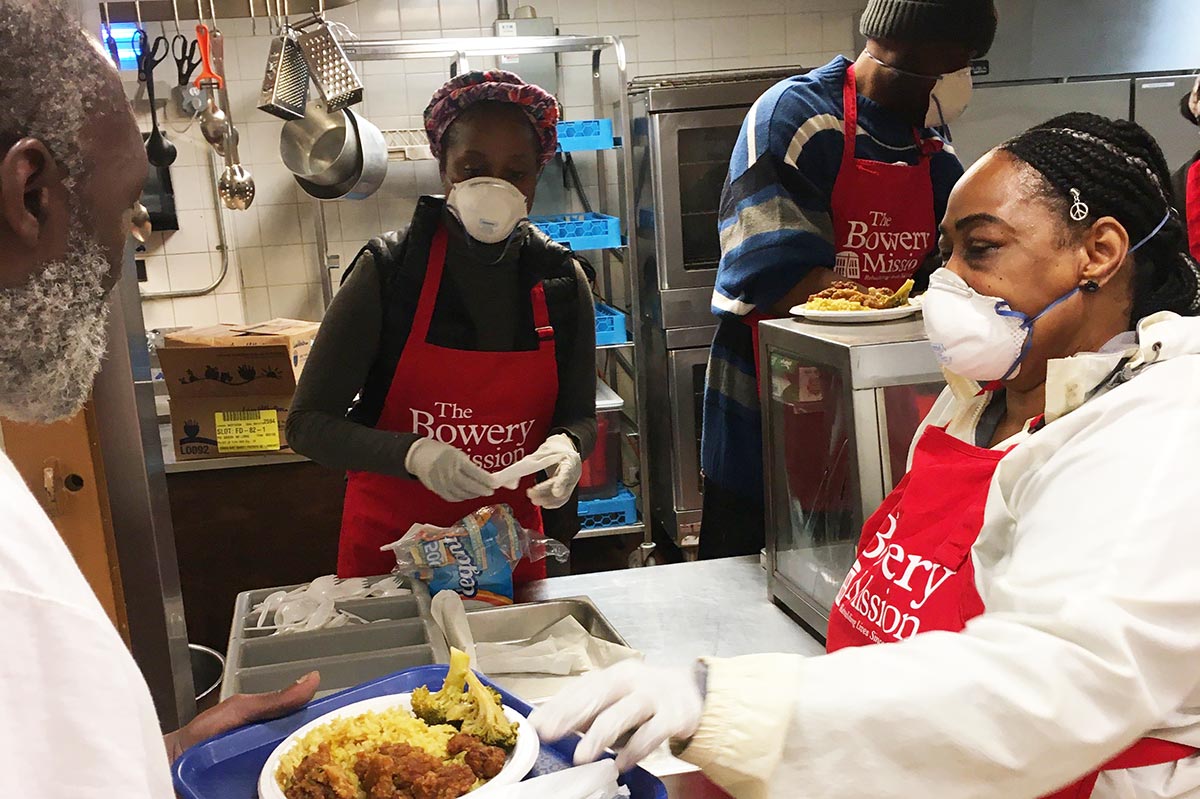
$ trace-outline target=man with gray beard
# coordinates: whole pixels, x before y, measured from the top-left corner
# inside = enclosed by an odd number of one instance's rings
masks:
[[[140,133],[112,63],[66,9],[65,0],[0,0],[0,331],[0,415],[18,421],[49,422],[75,415],[86,401],[106,347],[107,297],[119,274],[131,222],[148,170]],[[0,759],[0,797],[153,797],[163,799],[174,796],[167,763],[190,745],[244,723],[287,713],[311,699],[319,678],[313,673],[281,693],[232,697],[163,739],[144,678],[49,520],[8,459],[0,452]]]

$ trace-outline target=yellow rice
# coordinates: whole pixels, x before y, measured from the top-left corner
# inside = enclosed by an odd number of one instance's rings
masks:
[[[360,797],[365,797],[365,793],[359,786],[354,766],[360,753],[373,750],[384,744],[405,743],[417,747],[442,760],[447,760],[447,743],[458,731],[448,725],[430,726],[402,706],[379,712],[371,711],[354,716],[338,718],[309,731],[282,756],[276,778],[282,790],[286,789],[296,768],[305,757],[316,751],[321,744],[328,742],[333,762],[343,768],[358,791]]]
[[[803,306],[806,310],[823,311],[856,311],[879,310],[871,308],[853,300],[821,298],[815,298],[808,301]],[[907,300],[903,305],[908,305]]]

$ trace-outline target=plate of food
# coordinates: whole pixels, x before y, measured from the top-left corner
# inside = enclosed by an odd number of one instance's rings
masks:
[[[914,281],[908,280],[898,289],[894,291],[882,288],[864,288],[854,283],[839,281],[828,288],[811,296],[808,301],[791,309],[791,314],[808,320],[844,323],[864,323],[890,321],[905,318],[920,311],[919,299],[910,297]]]
[[[498,693],[483,684],[470,668],[467,654],[452,649],[450,666],[442,689],[418,688],[412,692],[371,698],[339,708],[299,728],[275,748],[260,773],[258,788],[259,799],[455,799],[461,796],[484,799],[494,787],[519,783],[533,768],[541,747],[535,730],[521,713],[502,705]]]

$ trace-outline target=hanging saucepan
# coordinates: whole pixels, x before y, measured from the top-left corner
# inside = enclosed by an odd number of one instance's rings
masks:
[[[357,139],[355,168],[349,178],[335,185],[321,185],[297,176],[296,181],[306,193],[316,198],[326,200],[338,199],[359,200],[372,196],[380,187],[386,177],[388,166],[388,154],[386,141],[379,128],[350,109],[346,109],[342,112],[347,115]]]
[[[285,166],[298,178],[320,186],[334,186],[352,178],[358,168],[358,137],[344,110],[328,114],[323,101],[313,101],[306,104],[304,117],[284,123],[280,136],[280,153]]]

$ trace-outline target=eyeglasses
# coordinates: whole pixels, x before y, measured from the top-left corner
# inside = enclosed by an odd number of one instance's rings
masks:
[[[140,202],[136,202],[129,211],[130,217],[130,233],[134,239],[140,243],[145,244],[149,239],[152,233],[152,225],[150,220],[149,213],[145,206]]]

